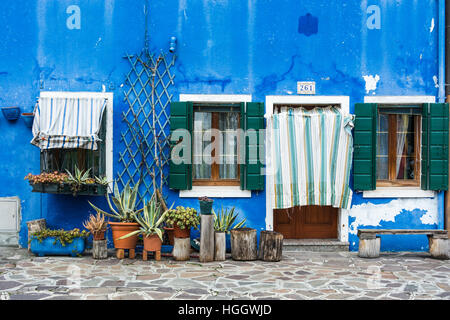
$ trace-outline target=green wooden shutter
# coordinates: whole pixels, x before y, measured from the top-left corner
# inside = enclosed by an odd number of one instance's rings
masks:
[[[254,102],[245,103],[241,103],[241,128],[244,132],[244,143],[241,143],[241,154],[243,162],[240,166],[240,175],[241,189],[246,190],[264,190],[264,176],[261,172],[263,159],[259,159],[260,155],[264,156],[264,140],[260,134],[260,130],[264,129],[264,103]],[[249,135],[253,134],[247,130],[255,130],[253,138]]]
[[[353,168],[353,190],[372,190],[376,189],[376,138],[377,116],[377,104],[371,103],[355,103],[355,110],[354,137]]]
[[[170,130],[171,134],[170,139],[170,146],[171,158],[169,162],[169,189],[188,190],[192,189],[192,155],[189,159],[185,159],[179,164],[172,163],[172,149],[178,142],[180,136],[173,136],[173,132],[178,129],[186,129],[190,136],[185,138],[190,141],[183,141],[188,144],[189,154],[192,154],[192,145],[191,141],[193,121],[193,106],[192,102],[172,102],[170,112]],[[185,156],[181,151],[180,155],[181,157]]]
[[[422,120],[422,147],[421,176],[421,188],[425,190],[448,190],[448,158],[449,126],[448,103],[428,103],[423,105]]]

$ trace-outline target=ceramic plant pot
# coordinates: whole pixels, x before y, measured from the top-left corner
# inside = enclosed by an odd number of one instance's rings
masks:
[[[107,230],[99,230],[101,231],[94,232],[92,233],[93,237],[93,240],[104,240],[105,238],[105,231]]]
[[[204,201],[200,200],[200,210],[201,214],[205,214],[209,215],[212,214],[212,209],[213,201]]]
[[[34,113],[22,113],[21,116],[27,128],[32,128],[34,119]]]
[[[108,222],[111,227],[113,239],[114,247],[117,249],[135,249],[137,242],[138,238],[137,234],[121,240],[117,239],[139,229],[139,224],[134,222]]]
[[[162,243],[162,242],[158,235],[156,234],[154,234],[150,236],[146,236],[143,238],[144,250],[147,251],[161,251]]]
[[[167,233],[169,242],[169,244],[173,246],[174,244],[174,228],[166,227],[164,227],[164,229]]]
[[[190,238],[190,227],[183,229],[179,228],[175,223],[173,233],[175,238]]]

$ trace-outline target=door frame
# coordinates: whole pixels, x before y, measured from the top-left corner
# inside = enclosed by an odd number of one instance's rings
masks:
[[[342,110],[346,113],[349,113],[349,96],[304,96],[282,95],[277,95],[273,96],[266,96],[265,104],[266,110],[265,118],[272,116],[274,109],[274,105],[281,104],[301,104],[305,105],[310,104],[317,104],[324,105],[328,104],[339,105]],[[273,230],[273,211],[271,202],[272,198],[270,195],[274,193],[273,176],[271,173],[271,165],[268,152],[266,151],[271,149],[271,142],[270,138],[271,134],[271,130],[268,126],[266,129],[266,150],[265,154],[266,172],[265,170],[266,178],[266,230]],[[348,242],[348,210],[339,208],[338,211],[338,220],[337,222],[338,228],[337,232],[339,241],[344,242]]]

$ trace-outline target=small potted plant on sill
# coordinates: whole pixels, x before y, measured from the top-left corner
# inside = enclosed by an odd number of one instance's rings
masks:
[[[86,228],[92,234],[93,238],[93,240],[104,240],[105,238],[105,232],[107,228],[107,221],[105,221],[105,217],[102,213],[98,212],[97,213],[96,215],[90,215],[88,220],[86,220],[83,224],[84,228]]]
[[[52,255],[71,255],[72,257],[79,256],[85,251],[85,238],[90,234],[84,230],[80,232],[80,230],[76,228],[68,231],[62,229],[58,230],[53,230],[45,228],[31,234],[31,239],[29,239],[30,245],[30,250],[35,254],[39,256]]]
[[[115,206],[113,206],[107,193],[106,197],[111,213],[106,212],[93,205],[90,201],[89,203],[96,211],[101,213],[118,221],[116,222],[109,222],[110,227],[111,225],[114,246],[117,250],[117,258],[123,258],[123,250],[127,249],[130,250],[129,258],[134,258],[134,253],[138,238],[137,234],[120,240],[121,237],[139,229],[139,225],[135,220],[135,216],[143,210],[143,208],[136,210],[136,201],[139,184],[136,184],[132,189],[128,183],[120,193],[119,191],[117,182],[114,183],[114,193],[112,197],[112,201]]]
[[[164,230],[160,226],[163,222],[168,211],[161,214],[160,205],[158,205],[156,200],[153,196],[150,201],[144,204],[143,211],[134,214],[135,221],[139,224],[140,228],[119,238],[119,240],[124,239],[141,234],[143,237],[143,259],[147,261],[147,252],[151,251],[155,252],[155,259],[160,261],[160,255]]]
[[[166,222],[174,227],[174,238],[190,238],[190,229],[193,228],[198,230],[198,226],[200,223],[199,217],[196,210],[192,208],[186,207],[178,206],[174,209],[168,210],[166,218]]]

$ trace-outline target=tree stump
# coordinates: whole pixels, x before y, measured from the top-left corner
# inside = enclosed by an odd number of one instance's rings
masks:
[[[214,215],[210,214],[201,214],[201,228],[200,241],[200,245],[199,262],[209,262],[214,261]]]
[[[257,244],[256,229],[246,228],[239,228],[235,229],[232,229],[230,238],[231,242],[231,255],[233,260],[247,261],[256,260],[257,258]]]
[[[190,259],[190,250],[191,252],[190,238],[179,238],[175,237],[174,240],[174,245],[172,253],[173,257],[176,261],[185,261]]]
[[[106,259],[108,254],[107,253],[107,240],[93,240],[93,244],[92,255],[94,259]]]
[[[215,249],[214,260],[217,261],[223,261],[225,260],[226,246],[226,233],[224,232],[219,232],[217,231],[214,233],[215,237]]]
[[[442,259],[449,259],[448,235],[430,235],[432,236],[428,236],[429,244],[429,249],[430,253],[433,258]]]
[[[359,245],[358,256],[364,258],[375,258],[379,257],[380,253],[380,237],[374,237],[370,236],[368,237],[361,237],[359,241]]]
[[[260,235],[260,239],[258,257],[260,260],[267,261],[274,261],[272,262],[280,261],[282,256],[283,236],[282,234],[277,232],[271,231],[261,231]]]
[[[28,234],[28,240],[32,239],[31,238],[31,234],[35,232],[41,231],[41,230],[46,228],[46,219],[35,219],[37,220],[32,220],[27,222]],[[30,251],[30,241],[28,244],[28,251]]]

